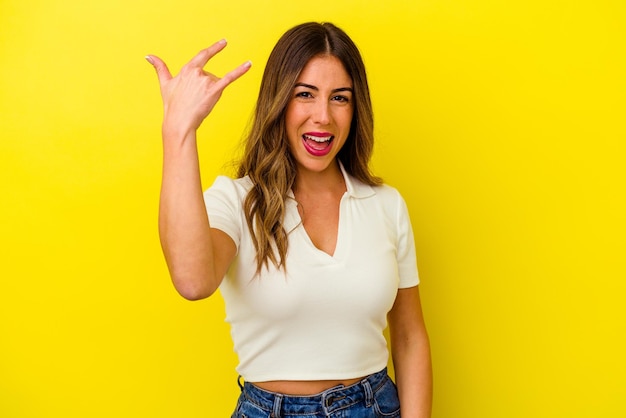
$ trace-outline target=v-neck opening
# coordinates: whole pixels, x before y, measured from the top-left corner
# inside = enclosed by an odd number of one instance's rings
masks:
[[[348,199],[370,197],[375,191],[368,185],[363,184],[351,178],[340,161],[339,166],[345,183],[346,189],[341,198],[339,204],[339,215],[336,234],[336,244],[332,255],[322,250],[316,246],[305,228],[297,207],[298,203],[292,190],[289,189],[287,203],[288,207],[285,215],[284,224],[287,233],[301,238],[301,244],[311,248],[311,252],[316,259],[325,260],[332,260],[337,262],[345,259],[349,245],[350,231],[350,221]]]
[[[344,200],[348,198],[348,194],[346,191],[342,196],[339,203],[339,211],[336,234],[336,240],[334,250],[332,254],[328,253],[316,246],[308,232],[304,226],[303,220],[297,208],[297,201],[293,200],[294,205],[292,215],[297,218],[297,221],[293,232],[298,232],[316,257],[324,259],[329,259],[337,262],[342,260],[345,252],[344,248],[346,236],[345,230],[347,226],[344,211]]]
[[[328,257],[334,260],[338,260],[338,256],[340,252],[340,248],[343,240],[342,225],[344,223],[343,208],[343,202],[347,195],[345,191],[339,201],[338,216],[336,230],[334,231],[335,235],[335,243],[332,254],[325,251],[317,246],[312,239],[311,236],[304,225],[304,223],[301,218],[303,232],[308,242],[314,251],[322,255],[322,257]],[[301,215],[298,213],[299,217]]]

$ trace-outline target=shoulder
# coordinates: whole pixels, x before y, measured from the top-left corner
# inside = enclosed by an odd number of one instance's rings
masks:
[[[406,206],[405,202],[400,192],[394,187],[387,184],[383,184],[376,186],[372,186],[376,197],[385,207],[396,211],[401,210]]]
[[[401,228],[404,228],[409,221],[409,212],[408,207],[404,199],[399,190],[394,187],[387,184],[383,184],[381,185],[372,187],[375,192],[375,196],[384,213],[388,219],[393,220],[394,223]]]
[[[235,179],[222,175],[221,175],[215,178],[213,183],[205,192],[205,194],[212,194],[216,193],[242,197],[246,195],[253,186],[251,181],[248,176]]]
[[[246,177],[235,179],[225,176],[218,176],[210,187],[204,191],[204,197],[205,205],[210,214],[214,216],[216,212],[228,212],[233,216],[240,212],[249,190],[253,187],[250,179]]]
[[[394,187],[385,183],[381,185],[373,186],[372,187],[376,194],[380,196],[380,198],[384,199],[393,200],[403,200],[403,199],[399,191]]]
[[[341,165],[346,185],[348,195],[359,200],[363,199],[366,201],[375,202],[383,207],[386,213],[395,216],[400,211],[404,210],[406,205],[400,193],[396,188],[385,183],[378,185],[369,185],[354,177],[345,171]]]
[[[252,187],[252,183],[249,177],[247,176],[240,178],[233,178],[223,175],[221,175],[216,177],[210,189],[216,188],[219,189],[226,189],[228,188],[239,189],[247,191]]]

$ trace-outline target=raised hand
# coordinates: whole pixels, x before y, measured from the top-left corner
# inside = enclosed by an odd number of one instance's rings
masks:
[[[163,172],[159,210],[159,230],[163,251],[176,289],[187,299],[196,299],[209,296],[218,288],[236,252],[236,247],[230,236],[220,232],[212,232],[203,197],[196,137],[196,131],[215,105],[226,87],[250,69],[250,62],[244,63],[220,78],[203,70],[208,61],[227,45],[223,40],[201,51],[183,67],[174,78],[161,58],[152,55],[145,57],[157,71],[164,108],[163,131]]]
[[[248,71],[251,65],[249,60],[226,74],[221,78],[203,70],[209,60],[226,46],[226,40],[221,40],[211,46],[202,50],[181,69],[178,75],[173,77],[164,61],[152,54],[145,57],[153,65],[157,72],[164,108],[163,132],[164,136],[175,135],[181,139],[191,132],[195,132],[214,107],[226,87],[235,80]]]

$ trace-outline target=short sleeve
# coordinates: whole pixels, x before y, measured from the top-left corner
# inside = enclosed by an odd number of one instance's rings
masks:
[[[211,187],[204,192],[204,200],[211,227],[221,230],[231,237],[238,249],[241,240],[242,232],[242,221],[241,223],[242,206],[240,194],[237,185],[235,181],[225,176],[218,176]]]
[[[417,265],[415,245],[413,232],[407,206],[403,198],[398,194],[399,201],[397,212],[397,258],[399,278],[399,288],[407,288],[417,286],[420,282]]]

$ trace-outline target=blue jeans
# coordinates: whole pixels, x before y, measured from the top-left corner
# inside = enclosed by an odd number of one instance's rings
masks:
[[[387,369],[371,375],[352,385],[348,386],[340,385],[326,390],[318,394],[309,396],[294,396],[271,392],[263,390],[247,382],[242,387],[242,392],[239,398],[236,409],[231,418],[362,418],[395,418],[400,417],[400,406],[396,386],[387,374]]]

